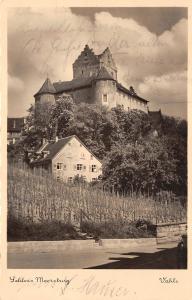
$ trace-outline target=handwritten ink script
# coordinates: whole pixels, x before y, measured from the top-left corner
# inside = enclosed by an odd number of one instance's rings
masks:
[[[59,296],[64,296],[68,292],[72,291],[78,293],[88,296],[93,295],[98,295],[104,297],[108,297],[112,298],[117,297],[124,297],[130,295],[132,300],[136,293],[136,292],[128,289],[127,287],[119,285],[116,280],[108,280],[102,281],[98,279],[93,275],[86,278],[82,278],[76,274],[71,277],[64,276],[57,278],[46,278],[42,276],[39,276],[31,278],[20,277],[12,276],[9,278],[9,282],[16,286],[17,292],[21,292],[24,289],[29,287],[40,288],[48,288],[55,289]]]
[[[162,277],[158,279],[161,281],[159,282],[166,284],[174,284],[178,283],[178,280],[176,278]]]

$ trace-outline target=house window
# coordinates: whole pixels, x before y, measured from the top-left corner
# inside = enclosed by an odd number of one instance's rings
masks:
[[[65,169],[66,171],[67,167],[64,163],[63,168],[64,171]]]
[[[62,163],[57,163],[57,169],[60,170],[62,169]]]
[[[81,164],[77,164],[77,170],[82,170],[83,169],[83,165]]]
[[[103,94],[103,103],[107,103],[108,101],[108,96],[107,98],[108,95],[107,94]]]
[[[93,160],[93,155],[91,155],[91,160]]]
[[[60,176],[57,176],[56,180],[57,178],[57,181],[60,181]]]
[[[82,71],[82,76],[83,74],[83,69]]]
[[[130,109],[130,107],[128,107],[128,112]]]
[[[81,159],[85,159],[85,154],[83,153],[81,153]]]
[[[68,183],[72,183],[73,179],[72,177],[68,177]]]
[[[92,165],[91,168],[91,172],[96,172],[96,168],[97,170],[96,165]]]
[[[92,182],[98,181],[97,180],[97,178],[92,178]]]

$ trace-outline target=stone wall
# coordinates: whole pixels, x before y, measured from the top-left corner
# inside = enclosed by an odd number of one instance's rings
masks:
[[[182,235],[187,233],[187,224],[185,223],[169,223],[167,224],[160,224],[156,225],[156,231],[157,243],[162,243],[167,242],[178,241],[180,240]]]

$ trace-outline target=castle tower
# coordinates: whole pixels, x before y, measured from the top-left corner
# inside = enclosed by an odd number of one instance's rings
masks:
[[[40,104],[47,103],[55,103],[55,98],[54,93],[55,95],[56,91],[54,87],[49,78],[47,78],[38,92],[34,95],[35,99],[35,104],[40,103]]]
[[[111,76],[113,79],[117,80],[117,68],[114,61],[111,53],[108,47],[103,51],[103,53],[99,55],[98,56],[100,63],[100,68],[105,67],[105,68]]]
[[[97,76],[99,69],[100,65],[98,57],[94,53],[92,49],[90,49],[88,45],[87,46],[86,44],[84,49],[76,60],[73,64],[73,79],[77,79],[88,78],[92,77]]]
[[[101,67],[101,68],[97,76],[94,81],[94,95],[95,103],[106,107],[110,109],[111,108],[116,106],[116,82],[115,80],[105,67]]]

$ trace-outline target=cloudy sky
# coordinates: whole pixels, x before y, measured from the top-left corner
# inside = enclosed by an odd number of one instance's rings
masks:
[[[149,108],[153,110],[161,108],[162,112],[166,114],[186,118],[187,110],[187,9],[182,8],[65,8],[10,8],[8,18],[8,116],[13,117],[26,116],[26,111],[34,101],[33,96],[39,89],[48,75],[52,82],[60,80],[72,80],[72,64],[87,43],[97,55],[109,45],[118,69],[118,81],[128,87],[132,85],[136,91],[138,95],[150,101]]]

